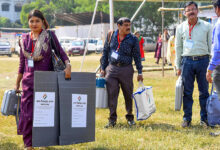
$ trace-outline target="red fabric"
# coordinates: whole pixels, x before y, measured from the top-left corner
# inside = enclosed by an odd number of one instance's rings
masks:
[[[189,36],[191,40],[191,33],[196,24],[192,25],[192,26],[191,28],[191,24],[189,24]]]
[[[139,40],[139,44],[140,50],[141,58],[144,58],[144,49],[143,48],[144,40],[142,36],[140,42]]]

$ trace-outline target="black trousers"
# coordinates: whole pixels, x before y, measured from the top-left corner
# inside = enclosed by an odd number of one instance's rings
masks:
[[[125,101],[125,105],[127,113],[126,115],[126,119],[129,120],[133,120],[134,118],[133,114],[132,113],[132,103],[133,83],[133,78],[134,70],[132,65],[129,65],[121,67],[110,64],[106,69],[106,82],[108,97],[108,104],[110,112],[109,122],[110,121],[116,121],[117,119],[117,108],[118,98],[120,87],[121,87],[124,97]]]

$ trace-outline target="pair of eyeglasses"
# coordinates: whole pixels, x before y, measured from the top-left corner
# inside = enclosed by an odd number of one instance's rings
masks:
[[[198,9],[196,8],[192,9],[185,10],[185,12],[197,11],[196,10]]]
[[[132,24],[123,24],[123,26],[127,27],[131,25]]]

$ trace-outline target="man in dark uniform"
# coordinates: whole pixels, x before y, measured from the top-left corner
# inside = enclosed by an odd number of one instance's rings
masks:
[[[106,77],[106,81],[108,97],[108,104],[110,112],[109,123],[104,127],[113,127],[116,125],[117,117],[117,106],[118,98],[120,87],[122,88],[123,95],[124,95],[126,110],[127,111],[126,118],[128,122],[129,126],[135,125],[134,119],[134,115],[132,113],[132,104],[133,82],[133,78],[134,70],[132,65],[132,61],[134,58],[135,64],[138,71],[137,81],[143,81],[142,73],[142,69],[139,45],[138,39],[134,35],[130,33],[130,29],[131,23],[129,18],[123,17],[117,21],[118,30],[114,31],[111,37],[109,43],[109,36],[107,36],[104,47],[103,54],[101,60],[101,74]]]

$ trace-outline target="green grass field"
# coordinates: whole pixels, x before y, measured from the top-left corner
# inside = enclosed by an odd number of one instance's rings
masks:
[[[96,109],[96,138],[95,142],[86,143],[67,146],[61,146],[47,147],[46,150],[67,150],[78,149],[82,150],[86,149],[101,150],[131,150],[135,149],[146,150],[192,150],[196,149],[201,150],[216,150],[220,149],[220,137],[211,137],[208,133],[220,130],[220,128],[207,128],[199,126],[200,119],[199,115],[200,109],[198,99],[198,94],[197,83],[194,92],[194,98],[192,127],[185,129],[181,128],[182,117],[183,113],[182,111],[178,112],[174,111],[175,83],[177,78],[173,71],[166,71],[164,78],[159,70],[154,72],[143,72],[144,80],[144,84],[153,87],[153,92],[157,110],[148,120],[142,121],[136,121],[136,126],[131,128],[128,127],[125,117],[125,107],[122,92],[120,92],[117,113],[118,111],[118,118],[116,127],[111,129],[105,129],[104,126],[108,122],[107,118],[109,113],[108,109]],[[0,150],[23,150],[23,144],[22,137],[16,134],[16,126],[14,117],[7,117],[0,115]],[[19,58],[16,56],[9,58],[5,56],[0,56],[0,105],[1,105],[3,94],[6,89],[12,89],[15,83],[19,62]],[[86,72],[94,72],[99,64],[100,54],[91,54],[86,57],[83,69]],[[80,68],[82,57],[80,56],[70,57],[72,66],[72,71],[78,72]],[[145,53],[146,60],[143,64],[147,66],[158,66],[154,64],[153,53]],[[134,91],[136,91],[138,84],[136,80],[137,75],[135,72],[134,81]]]

